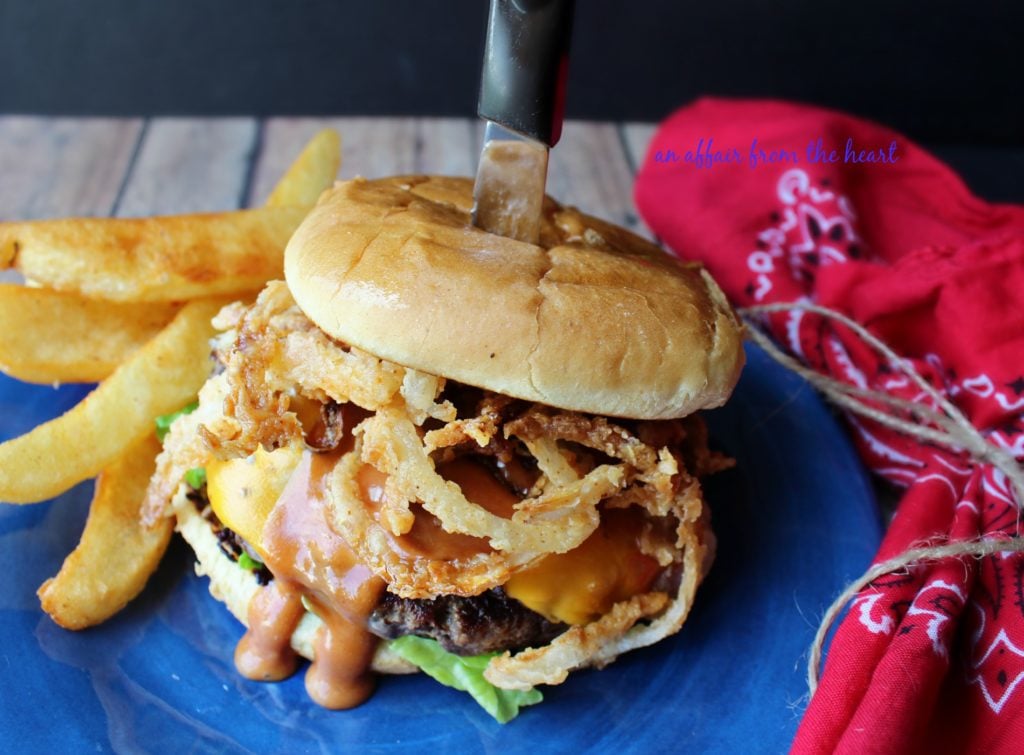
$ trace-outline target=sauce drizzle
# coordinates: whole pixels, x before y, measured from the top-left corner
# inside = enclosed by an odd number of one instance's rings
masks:
[[[253,679],[281,679],[293,672],[298,661],[290,646],[290,636],[304,614],[303,594],[323,623],[314,642],[314,658],[305,677],[307,691],[315,702],[330,709],[349,708],[362,703],[374,690],[370,666],[378,640],[366,628],[366,622],[386,585],[361,563],[343,538],[332,528],[325,493],[325,478],[340,458],[340,453],[313,454],[306,450],[264,527],[263,542],[267,564],[276,580],[251,601],[248,616],[250,628],[236,650],[236,665],[242,674]]]

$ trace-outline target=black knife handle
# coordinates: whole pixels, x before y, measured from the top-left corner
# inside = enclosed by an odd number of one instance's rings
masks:
[[[551,146],[555,145],[560,137],[564,110],[565,89],[574,0],[491,0],[478,110],[480,116]]]

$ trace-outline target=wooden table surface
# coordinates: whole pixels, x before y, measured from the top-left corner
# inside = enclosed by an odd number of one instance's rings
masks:
[[[426,172],[470,176],[474,171],[482,137],[482,125],[476,119],[407,118],[165,118],[127,119],[0,116],[0,220],[79,216],[130,216],[223,210],[261,204],[276,181],[310,136],[323,127],[335,127],[344,142],[340,178]],[[566,122],[562,139],[551,155],[548,192],[560,200],[649,236],[632,203],[633,175],[654,129],[654,125],[578,122]]]

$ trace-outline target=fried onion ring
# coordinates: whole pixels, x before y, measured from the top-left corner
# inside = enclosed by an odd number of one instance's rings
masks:
[[[399,407],[393,405],[382,409],[361,424],[363,459],[395,481],[396,488],[405,499],[421,501],[425,509],[439,518],[445,531],[489,539],[492,548],[500,551],[540,554],[565,552],[579,546],[599,525],[598,502],[624,488],[628,478],[620,466],[602,465],[571,485],[535,498],[521,501],[511,519],[502,518],[469,501],[456,484],[445,480],[435,473],[434,466],[412,421]]]
[[[528,649],[513,656],[508,652],[492,659],[484,673],[486,679],[496,686],[506,689],[527,690],[539,684],[553,685],[562,683],[571,671],[583,665],[595,665],[594,660],[607,649],[608,644],[624,636],[640,619],[654,615],[664,609],[670,599],[663,592],[641,594],[616,604],[610,611],[589,624],[573,627],[554,639],[550,644],[538,649]]]
[[[483,673],[486,679],[500,688],[526,689],[537,684],[559,684],[575,669],[590,666],[603,667],[625,652],[653,644],[678,631],[688,616],[698,585],[710,564],[714,549],[714,538],[707,526],[706,513],[700,496],[688,489],[678,495],[673,508],[679,518],[677,546],[682,552],[682,576],[677,594],[670,600],[664,593],[654,592],[639,595],[615,605],[608,613],[587,625],[572,628],[542,648],[528,649],[513,656],[507,652],[492,659]],[[646,618],[653,618],[649,623],[637,623]]]
[[[446,561],[421,557],[403,556],[396,552],[386,528],[376,522],[363,501],[356,478],[362,463],[357,448],[343,457],[328,478],[329,499],[334,512],[334,525],[363,563],[388,583],[388,590],[404,598],[433,598],[443,594],[471,596],[505,583],[513,572],[534,563],[543,554],[511,554],[494,551],[455,561]]]

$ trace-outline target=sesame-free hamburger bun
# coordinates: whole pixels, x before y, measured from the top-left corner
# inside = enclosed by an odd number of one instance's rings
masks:
[[[390,361],[510,396],[571,410],[642,419],[675,418],[724,403],[735,384],[743,363],[742,328],[718,286],[699,264],[681,264],[636,234],[546,199],[539,246],[516,241],[471,226],[472,182],[464,178],[407,176],[375,180],[353,179],[327,191],[287,245],[285,260],[286,280],[299,306],[328,335]]]

